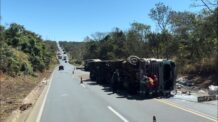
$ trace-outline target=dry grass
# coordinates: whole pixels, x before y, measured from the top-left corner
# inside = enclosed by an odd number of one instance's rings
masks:
[[[218,59],[215,58],[207,58],[203,59],[197,62],[188,64],[184,64],[183,66],[180,66],[180,73],[183,74],[187,74],[196,75],[204,77],[208,77],[212,75],[214,75],[218,73],[218,64],[216,60]]]
[[[49,77],[53,68],[51,68],[51,70],[48,70],[43,73],[36,73],[36,76],[22,76],[12,77],[5,75],[4,74],[0,75],[0,81],[1,79],[0,86],[0,109],[1,107],[0,114],[0,121],[2,121],[8,117],[11,113],[12,111],[16,109],[21,105],[22,101],[30,92],[42,79],[46,77],[46,78]]]
[[[218,69],[218,67],[216,63],[215,58],[210,58],[212,59],[203,59],[200,61],[193,63],[187,64],[183,64],[185,65],[181,67],[181,71],[184,73],[195,74],[207,75],[212,73],[212,74],[218,71],[217,67]]]

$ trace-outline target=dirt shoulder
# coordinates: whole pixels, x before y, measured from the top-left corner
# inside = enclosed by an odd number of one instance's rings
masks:
[[[9,116],[15,113],[15,109],[16,110],[24,111],[30,107],[32,107],[31,98],[32,96],[32,99],[37,99],[37,98],[40,94],[40,90],[41,92],[43,88],[41,87],[42,85],[41,81],[48,79],[48,78],[52,72],[55,66],[55,65],[51,67],[50,70],[46,70],[45,72],[41,73],[36,73],[35,76],[23,76],[11,77],[3,74],[0,78],[0,109],[0,122],[2,122],[6,120]]]

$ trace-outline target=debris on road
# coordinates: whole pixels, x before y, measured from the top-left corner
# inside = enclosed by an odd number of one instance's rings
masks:
[[[194,82],[191,80],[189,80],[184,77],[181,77],[176,80],[177,84],[179,84],[185,86],[189,86],[190,87],[194,85]]]
[[[218,86],[212,85],[210,85],[209,88],[208,94],[213,95],[218,95]]]
[[[207,88],[203,88],[197,85],[195,85],[193,80],[189,80],[187,76],[182,76],[184,77],[179,77],[176,81],[176,93],[177,93],[173,98],[185,100],[190,101],[197,102],[201,102],[217,100],[218,90],[218,86],[212,85],[211,85]]]
[[[205,91],[201,89],[202,90],[197,91],[200,93],[206,94],[205,93],[207,92]]]

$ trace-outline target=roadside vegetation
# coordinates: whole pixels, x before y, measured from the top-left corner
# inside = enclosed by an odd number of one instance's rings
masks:
[[[55,56],[56,48],[56,42],[52,41],[44,41],[39,35],[24,28],[24,26],[15,23],[11,23],[9,27],[5,28],[6,27],[0,25],[0,84],[0,103],[1,107],[0,114],[0,121],[4,120],[12,111],[16,109],[21,105],[22,101],[26,96],[43,78],[48,77],[55,64],[57,63]]]
[[[155,22],[158,28],[158,31],[153,32],[150,26],[145,23],[133,22],[128,30],[122,30],[116,27],[110,32],[105,33],[103,32],[97,32],[90,37],[86,37],[83,42],[62,42],[61,45],[71,54],[72,60],[83,59],[83,60],[90,59],[101,59],[105,60],[114,59],[126,59],[128,56],[133,55],[146,58],[157,58],[170,59],[176,62],[178,75],[187,75],[195,78],[199,76],[198,80],[201,79],[202,81],[210,79],[210,82],[206,86],[210,84],[217,84],[218,79],[216,74],[218,74],[218,52],[217,54],[218,47],[217,30],[218,26],[217,22],[218,18],[218,13],[217,2],[212,0],[209,2],[203,2],[199,1],[194,5],[204,7],[199,13],[195,13],[188,11],[175,11],[170,8],[162,3],[157,3],[154,8],[151,9],[149,15],[151,19]],[[77,46],[79,43],[79,47]]]
[[[129,55],[134,55],[145,58],[157,58],[170,59],[176,62],[178,75],[186,75],[195,78],[199,84],[203,81],[208,81],[203,83],[204,87],[210,84],[218,85],[218,51],[218,21],[218,13],[217,0],[197,0],[195,7],[200,6],[203,8],[199,13],[195,13],[188,11],[174,11],[168,6],[158,2],[150,11],[149,15],[152,20],[157,24],[157,31],[151,31],[151,26],[145,23],[133,22],[127,30],[123,30],[117,27],[113,28],[111,32],[97,32],[89,37],[86,37],[83,42],[74,42],[60,41],[60,44],[68,54],[70,59],[70,63],[81,65],[85,59],[101,59],[105,60],[122,59],[126,59]],[[0,103],[1,107],[0,114],[0,121],[10,114],[11,111],[19,107],[23,99],[36,85],[43,77],[48,77],[51,72],[51,70],[57,62],[55,55],[57,48],[56,42],[51,40],[43,40],[40,35],[37,34],[28,30],[23,26],[12,22],[9,27],[0,26]]]
[[[49,68],[50,64],[54,63],[55,61],[54,57],[55,53],[55,49],[50,47],[55,46],[51,44],[53,43],[45,43],[40,36],[36,34],[33,32],[27,30],[22,26],[15,23],[12,23],[9,28],[5,28],[2,26],[0,27],[1,29],[1,39],[0,43],[1,47],[0,51],[1,61],[0,71],[5,74],[7,74],[11,76],[15,76],[23,74],[34,74],[34,72],[42,72],[47,69]]]

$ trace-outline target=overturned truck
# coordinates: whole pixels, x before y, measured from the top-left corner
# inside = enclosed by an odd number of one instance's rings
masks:
[[[156,94],[169,94],[170,92],[170,91],[174,90],[175,86],[176,76],[176,67],[174,62],[170,60],[160,59],[154,59],[152,58],[148,59],[142,58],[140,62],[139,61],[140,73],[140,92],[143,94],[153,93]],[[147,76],[152,78],[156,80],[152,87],[149,82],[149,79],[146,79]]]
[[[118,90],[118,89],[125,90],[129,93],[134,94],[139,93],[137,94],[148,95],[162,95],[167,94],[174,89],[176,77],[175,69],[176,67],[174,62],[170,60],[161,59],[147,58],[139,58],[135,56],[131,56],[125,60],[97,60],[89,61],[88,70],[89,72],[90,70],[90,78],[91,80],[101,84],[110,84],[112,88]]]

